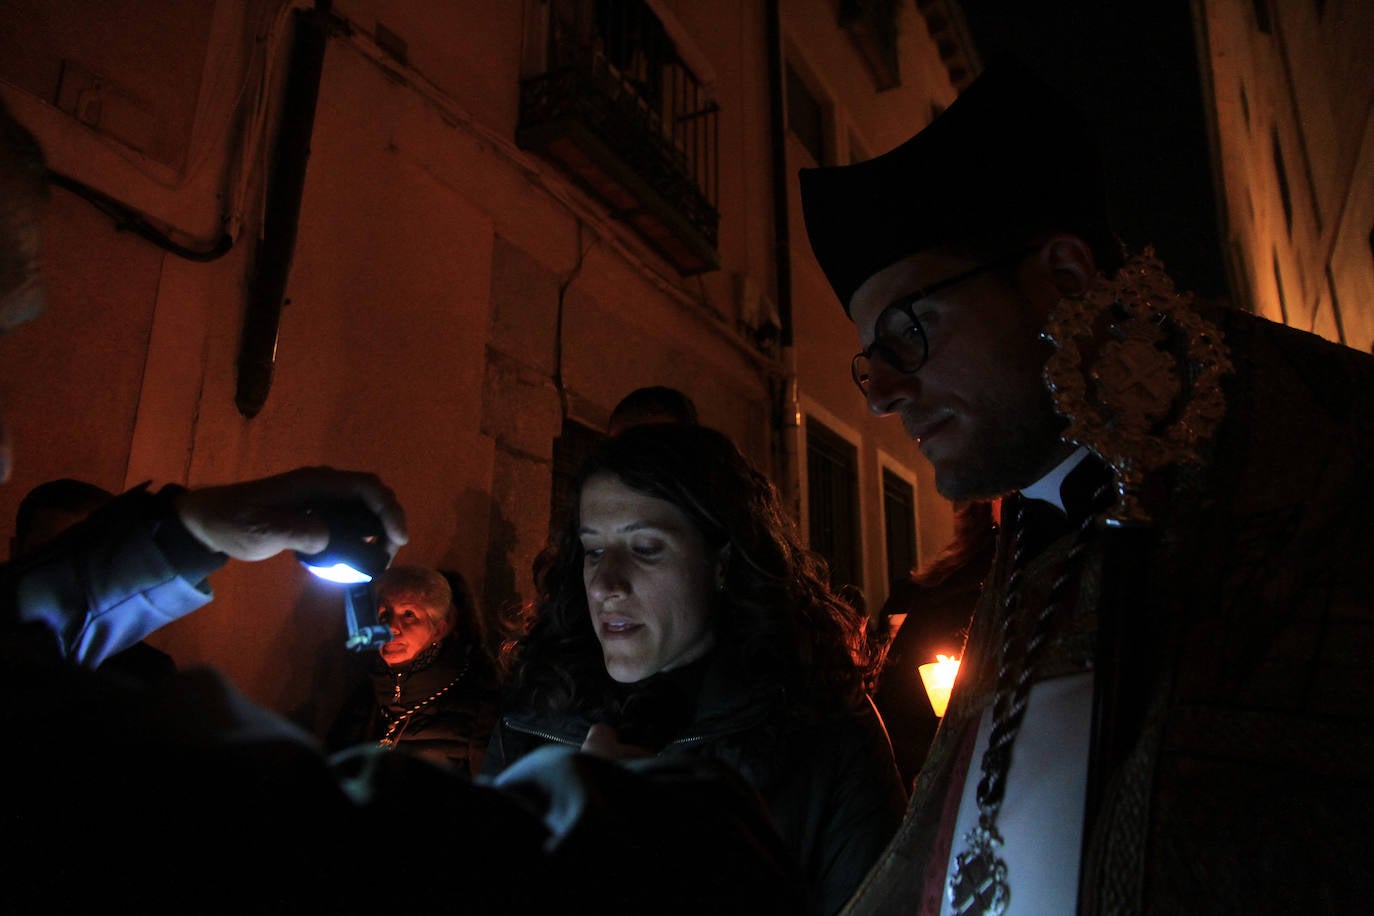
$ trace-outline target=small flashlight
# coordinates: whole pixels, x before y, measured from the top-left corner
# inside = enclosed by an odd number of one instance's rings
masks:
[[[313,554],[296,553],[297,557],[308,570],[321,579],[344,586],[344,607],[347,630],[346,649],[361,651],[378,648],[391,638],[390,628],[378,623],[371,583],[389,564],[390,556],[386,548],[380,519],[359,502],[333,502],[314,507],[310,511],[325,522],[329,532],[329,540],[324,550]]]

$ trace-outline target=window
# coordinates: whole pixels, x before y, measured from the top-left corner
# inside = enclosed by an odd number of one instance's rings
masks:
[[[786,66],[786,86],[788,127],[798,138],[811,154],[817,165],[825,165],[824,111],[820,102],[789,62]]]
[[[675,54],[672,43],[654,12],[645,4],[612,0],[596,0],[593,6],[593,19],[601,50],[606,60],[652,113],[661,114],[664,100],[664,76]]]
[[[808,416],[806,428],[810,546],[830,563],[832,585],[860,585],[857,480],[857,451],[854,446]]]
[[[1339,343],[1349,345],[1345,331],[1339,296],[1334,275],[1329,263],[1325,271],[1326,280],[1333,314],[1336,325]],[[1374,233],[1371,233],[1371,240],[1374,241]]]
[[[851,131],[849,135],[849,163],[852,164],[865,161],[871,158],[864,145],[856,134]]]
[[[897,18],[901,4],[892,0],[840,0],[838,7],[838,24],[846,30],[869,71],[876,88],[880,91],[900,86],[899,60],[897,48],[898,25]],[[933,25],[931,31],[933,36],[941,30]]]
[[[1282,320],[1284,324],[1289,324],[1289,318],[1281,271],[1277,251],[1272,252],[1272,265]]]
[[[1293,216],[1290,189],[1279,136],[1275,129],[1272,133],[1272,152],[1277,182],[1285,217],[1285,224],[1291,236]]]
[[[887,579],[889,583],[906,577],[917,564],[917,553],[914,535],[915,527],[915,494],[912,485],[889,470],[883,469],[883,500],[886,543]]]

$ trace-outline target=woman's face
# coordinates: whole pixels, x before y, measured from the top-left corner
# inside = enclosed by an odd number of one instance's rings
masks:
[[[619,683],[631,683],[701,658],[715,644],[711,608],[721,569],[718,551],[711,550],[686,514],[673,504],[632,489],[612,474],[598,474],[587,480],[580,497],[580,538],[584,553],[583,576],[592,623],[601,644],[608,674]]]
[[[442,624],[442,609],[427,605],[422,596],[406,590],[378,592],[378,621],[391,629],[391,639],[380,648],[381,657],[392,668],[409,662],[419,653],[444,637],[447,628]]]

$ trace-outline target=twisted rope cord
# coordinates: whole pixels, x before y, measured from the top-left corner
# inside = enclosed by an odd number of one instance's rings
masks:
[[[1012,681],[1015,660],[1014,643],[1018,630],[1015,623],[1020,604],[1020,582],[1024,566],[1024,501],[1018,507],[1012,563],[1013,570],[1008,579],[1008,592],[1004,602],[1005,615],[989,744],[982,759],[983,774],[977,793],[980,814],[995,816],[1003,800],[1012,747],[1024,717],[1033,674],[1042,648],[1048,640],[1050,623],[1062,607],[1069,583],[1075,578],[1078,560],[1086,549],[1095,521],[1095,514],[1088,513],[1075,531],[1075,538],[1051,586],[1044,607],[1036,619],[1019,659],[1020,667]],[[1093,505],[1097,504],[1107,487],[1102,487],[1094,494]]]
[[[1017,506],[1010,572],[1003,604],[1004,616],[989,741],[981,760],[981,776],[975,797],[979,808],[978,827],[990,836],[997,837],[996,820],[1004,799],[1013,746],[1025,714],[1033,673],[1042,649],[1049,637],[1049,625],[1064,603],[1068,588],[1078,570],[1078,562],[1087,547],[1097,516],[1096,511],[1087,513],[1075,531],[1074,540],[1052,583],[1043,608],[1037,617],[1019,656],[1014,650],[1019,629],[1016,622],[1021,605],[1021,582],[1025,566],[1025,499],[1020,499]],[[984,902],[976,892],[965,898],[951,901],[954,913],[961,914],[985,913]],[[1097,508],[1110,488],[1105,483],[1092,495],[1091,506]],[[1002,912],[1007,900],[1001,900],[1001,907],[994,905],[993,912]]]
[[[391,721],[384,736],[378,741],[378,745],[383,748],[392,748],[399,739],[398,729],[409,720],[411,716],[429,704],[439,699],[461,680],[467,672],[471,661],[470,656],[465,658],[463,666],[454,679],[429,697],[399,714],[393,719],[389,709],[382,707],[381,711],[384,718]]]

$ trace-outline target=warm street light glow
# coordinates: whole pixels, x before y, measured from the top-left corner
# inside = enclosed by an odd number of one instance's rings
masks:
[[[944,717],[951,689],[959,668],[960,660],[941,654],[937,654],[938,661],[920,665],[918,669],[928,697],[936,717]]]

